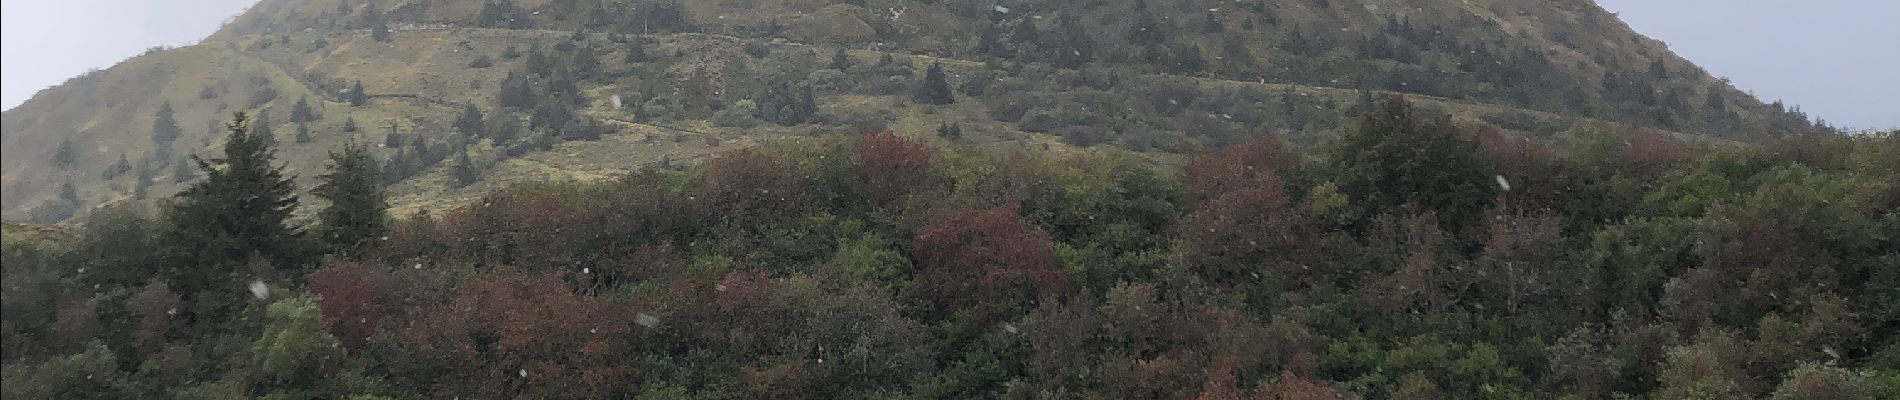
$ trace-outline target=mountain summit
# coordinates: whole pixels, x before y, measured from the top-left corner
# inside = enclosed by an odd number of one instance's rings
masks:
[[[798,135],[875,130],[986,147],[1115,145],[1160,154],[1196,151],[1274,132],[1307,146],[1339,130],[1338,117],[1363,110],[1380,91],[1409,94],[1421,108],[1526,134],[1551,134],[1589,119],[1725,139],[1745,140],[1825,130],[1778,103],[1765,104],[1630,30],[1612,14],[1585,0],[1239,0],[909,1],[877,0],[264,0],[196,46],[156,50],[46,90],[3,116],[5,216],[55,222],[100,204],[162,197],[195,178],[187,159],[215,146],[221,124],[234,112],[250,112],[305,190],[330,150],[351,142],[373,144],[399,213],[461,202],[494,187],[521,180],[600,179],[635,167],[680,165],[700,156]]]

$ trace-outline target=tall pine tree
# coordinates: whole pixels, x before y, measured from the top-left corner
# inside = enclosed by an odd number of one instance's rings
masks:
[[[258,138],[266,148],[273,148],[277,145],[269,115],[268,108],[259,112],[254,122],[252,122],[252,134]]]
[[[59,194],[59,198],[71,203],[78,203],[78,196],[76,192],[76,188],[70,178],[63,183]]]
[[[167,102],[162,104],[154,116],[151,132],[151,137],[160,158],[168,156],[174,142],[180,138],[181,129],[178,122],[175,118],[174,111],[170,104]]]
[[[485,129],[484,117],[481,111],[473,104],[466,104],[461,114],[454,123],[454,128],[460,133],[469,137],[480,137]]]
[[[364,105],[368,102],[368,97],[364,88],[360,80],[356,80],[347,94],[347,101],[354,107],[359,107]]]
[[[841,47],[837,49],[832,58],[829,68],[842,72],[848,71],[848,70],[852,63],[847,53],[844,48]]]
[[[457,152],[453,169],[454,182],[456,187],[465,187],[473,183],[479,179],[480,171],[477,170],[468,154],[467,149],[463,149]]]
[[[179,160],[173,163],[173,182],[178,183],[182,183],[190,181],[197,177],[197,170],[196,165],[186,160]]]
[[[915,102],[936,105],[952,104],[955,100],[940,63],[933,63],[928,69],[924,78],[913,97]]]
[[[312,122],[317,120],[314,110],[305,97],[300,97],[298,101],[292,106],[290,117],[290,122],[297,123]]]
[[[328,172],[320,177],[321,182],[312,193],[330,204],[318,213],[318,223],[313,232],[320,243],[330,252],[352,258],[359,257],[364,249],[388,233],[387,204],[379,183],[380,175],[376,162],[365,147],[350,143],[340,152],[331,152]]]
[[[239,112],[226,127],[227,136],[222,157],[209,160],[193,157],[193,161],[206,177],[180,192],[166,212],[165,257],[171,286],[197,305],[191,310],[195,317],[216,320],[226,314],[242,295],[244,283],[253,279],[294,278],[300,275],[293,273],[277,276],[251,276],[255,273],[271,275],[281,272],[295,272],[303,267],[302,232],[287,222],[297,205],[295,184],[274,162],[274,153],[259,136],[251,133],[246,116]],[[255,259],[267,261],[278,271],[245,269]]]
[[[302,123],[297,123],[294,138],[295,143],[307,143],[313,140],[309,132],[308,124]]]
[[[55,166],[63,170],[70,168],[77,160],[77,154],[76,149],[70,140],[66,140],[61,142],[55,153],[53,160]]]

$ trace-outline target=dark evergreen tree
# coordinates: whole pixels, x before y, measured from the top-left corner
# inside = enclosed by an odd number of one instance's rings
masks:
[[[487,118],[486,135],[497,145],[505,144],[513,141],[520,136],[524,129],[523,124],[519,117],[512,113],[499,112]]]
[[[1164,28],[1161,23],[1148,9],[1144,0],[1137,0],[1133,12],[1132,21],[1125,36],[1128,42],[1135,45],[1157,45],[1167,36]]]
[[[353,133],[359,130],[359,127],[353,117],[354,116],[350,116],[345,118],[346,119],[342,127],[342,131],[348,133]]]
[[[1224,26],[1219,20],[1216,13],[1211,11],[1203,14],[1201,19],[1197,23],[1197,27],[1201,32],[1211,34],[1217,34],[1224,31]]]
[[[482,27],[512,29],[526,29],[532,27],[532,20],[518,7],[508,0],[496,0],[485,2],[476,19],[477,24]]]
[[[391,120],[387,125],[384,146],[385,148],[398,149],[407,143],[406,142],[400,132],[397,123]]]
[[[645,47],[646,43],[644,38],[633,38],[628,41],[623,58],[623,62],[630,64],[648,62],[650,58],[646,51]]]
[[[1186,74],[1204,71],[1206,67],[1206,61],[1199,47],[1192,43],[1181,43],[1170,47],[1171,53],[1170,59],[1166,66],[1169,71],[1178,74]]]
[[[1010,56],[1007,46],[1002,45],[1001,40],[1001,27],[999,23],[995,21],[989,21],[979,35],[974,51],[992,58],[1006,58]]]
[[[173,162],[173,169],[172,178],[174,183],[182,183],[190,181],[197,177],[197,169],[195,164],[188,159]]]
[[[368,96],[360,80],[356,80],[353,84],[347,95],[348,102],[354,107],[359,107],[365,105],[368,100]]]
[[[318,222],[312,233],[328,252],[352,258],[360,257],[363,250],[389,233],[387,205],[379,180],[381,175],[378,167],[366,148],[352,143],[339,152],[332,151],[327,173],[320,176],[321,183],[313,190],[312,194],[327,201],[328,205],[317,214]]]
[[[835,52],[828,68],[839,71],[847,71],[851,65],[851,60],[844,48],[840,47]]]
[[[441,160],[446,154],[439,149],[431,145],[427,137],[423,135],[417,134],[412,136],[412,142],[405,148],[412,152],[415,159],[413,172],[419,172]]]
[[[360,19],[357,26],[360,28],[370,28],[384,20],[384,15],[375,2],[368,2],[360,14]]]
[[[556,131],[563,127],[566,122],[573,118],[573,110],[567,103],[553,99],[546,99],[537,103],[530,116],[530,129],[546,129],[552,131]]]
[[[275,148],[277,142],[269,116],[268,109],[259,111],[257,115],[256,119],[252,124],[253,134],[267,147]]]
[[[459,188],[468,186],[479,178],[479,173],[468,155],[466,149],[457,152],[453,169],[454,184]]]
[[[1282,114],[1286,118],[1289,128],[1296,130],[1303,128],[1304,124],[1301,116],[1300,107],[1297,95],[1293,88],[1287,87],[1282,91],[1280,100]]]
[[[156,174],[156,167],[154,162],[148,158],[141,160],[135,168],[136,170],[133,192],[134,198],[138,200],[144,200],[147,196]]]
[[[535,108],[535,97],[533,93],[533,86],[527,77],[511,71],[501,82],[498,90],[497,99],[502,107],[524,110]]]
[[[1051,53],[1050,60],[1058,66],[1065,68],[1077,68],[1094,59],[1095,40],[1076,16],[1064,14],[1058,21],[1055,42],[1049,45]]]
[[[67,179],[62,185],[59,194],[59,198],[70,203],[78,203],[78,198],[75,186],[71,180]]]
[[[472,104],[466,104],[461,113],[453,125],[457,132],[468,137],[480,137],[485,129],[484,117],[481,111]]]
[[[177,194],[174,205],[166,210],[165,262],[170,270],[164,275],[174,289],[195,306],[189,310],[195,319],[220,321],[237,303],[244,282],[256,279],[291,279],[301,275],[294,273],[305,267],[300,229],[287,223],[297,206],[296,186],[274,162],[274,153],[259,136],[252,134],[247,117],[239,112],[228,126],[222,157],[209,160],[194,157],[193,161],[206,177]],[[278,270],[292,274],[275,276],[249,276],[255,272],[273,274],[269,271],[244,270],[254,259],[265,261]]]
[[[1650,78],[1654,81],[1661,81],[1666,80],[1669,76],[1669,69],[1666,62],[1663,59],[1659,58],[1651,62],[1649,69]]]
[[[955,100],[940,63],[933,63],[928,69],[922,81],[919,85],[913,97],[914,102],[936,105],[954,104]]]
[[[75,148],[70,140],[63,140],[57,149],[53,157],[53,165],[63,170],[70,168],[77,160],[77,153]]]
[[[592,141],[599,140],[609,129],[606,125],[597,119],[582,116],[573,117],[560,127],[560,135],[563,140],[573,141],[577,140]]]
[[[955,123],[951,123],[949,124],[941,124],[937,129],[937,133],[939,137],[951,140],[959,140],[962,136],[962,131],[960,125]]]
[[[175,118],[174,111],[170,103],[162,103],[155,115],[151,130],[151,136],[154,146],[154,151],[160,156],[168,159],[176,141],[180,138],[182,129]]]
[[[380,178],[382,183],[386,185],[393,184],[407,178],[411,172],[414,164],[412,155],[406,150],[398,147],[395,152],[389,156],[380,172]]]
[[[131,165],[125,156],[122,154],[119,160],[114,164],[108,166],[101,174],[101,179],[107,180],[111,180],[116,178],[127,172],[131,171]]]
[[[783,80],[779,80],[765,86],[754,98],[758,107],[757,114],[758,119],[786,126],[798,125],[810,121],[816,113],[816,104],[810,85]]]
[[[297,123],[294,137],[295,143],[310,143],[313,139],[310,134],[308,125],[304,123]]]
[[[380,20],[371,27],[371,36],[373,40],[386,43],[393,40],[392,32],[386,22]]]
[[[1040,30],[1032,19],[1025,17],[1016,25],[1016,29],[1012,31],[1009,40],[1010,43],[1021,48],[1032,48],[1037,45],[1043,36]],[[1019,51],[1017,55],[1022,55],[1033,54],[1033,52]]]
[[[1288,31],[1285,41],[1284,47],[1287,52],[1296,55],[1311,56],[1323,53],[1321,46],[1317,45],[1314,41],[1306,36],[1298,26],[1293,26]]]
[[[314,110],[305,97],[300,97],[291,109],[290,122],[295,123],[301,123],[312,122],[317,120]]]

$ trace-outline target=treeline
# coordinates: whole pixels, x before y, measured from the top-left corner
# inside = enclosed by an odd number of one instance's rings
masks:
[[[70,237],[6,236],[5,398],[1078,398],[1263,399],[1663,398],[1878,399],[1900,393],[1900,137],[1812,135],[1761,145],[1699,144],[1644,131],[1580,126],[1550,142],[1527,140],[1421,113],[1395,98],[1379,102],[1309,157],[1271,135],[1191,157],[1175,168],[1119,151],[1034,154],[927,148],[893,133],[794,139],[721,156],[684,171],[637,171],[613,182],[520,185],[440,216],[384,217],[373,168],[357,150],[340,151],[317,194],[331,201],[306,228],[287,218],[285,181],[262,146],[234,132],[224,158],[199,163],[206,177],[152,217],[130,208],[97,212]]]

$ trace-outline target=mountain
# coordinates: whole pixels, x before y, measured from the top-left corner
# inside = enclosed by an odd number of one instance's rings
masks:
[[[381,145],[378,152],[397,214],[458,204],[517,180],[595,180],[647,165],[674,166],[708,154],[804,135],[886,129],[923,140],[993,147],[1121,146],[1163,157],[1232,143],[1271,131],[1308,147],[1339,131],[1340,120],[1369,106],[1377,91],[1407,93],[1423,109],[1538,137],[1594,119],[1725,140],[1752,140],[1827,130],[1779,103],[1765,104],[1633,31],[1591,1],[1159,0],[991,1],[803,0],[264,0],[196,46],[156,50],[46,90],[4,114],[0,206],[8,219],[54,222],[104,203],[161,199],[193,179],[188,156],[209,154],[232,112],[262,114],[282,162],[310,189],[329,151],[351,141]],[[926,96],[918,89],[939,65],[949,97]]]

